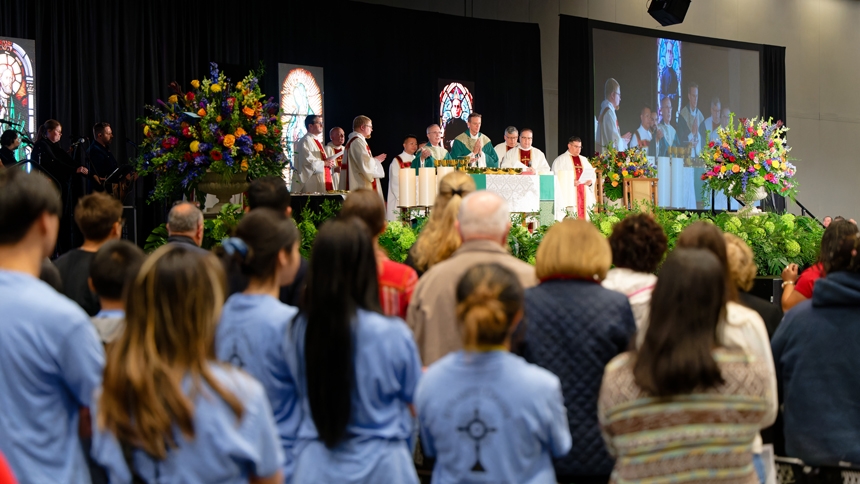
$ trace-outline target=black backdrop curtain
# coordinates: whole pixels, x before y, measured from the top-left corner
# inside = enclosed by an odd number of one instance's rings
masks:
[[[205,77],[209,60],[221,64],[234,81],[262,62],[267,71],[260,85],[269,96],[278,96],[278,62],[324,67],[326,130],[338,124],[349,134],[353,117],[362,113],[374,119],[375,134],[369,144],[375,153],[387,153],[389,159],[400,153],[403,136],[413,132],[423,142],[425,126],[437,121],[438,79],[474,81],[475,110],[483,115],[483,131],[495,142],[501,142],[504,128],[511,124],[536,130],[536,147],[543,148],[544,131],[539,29],[537,25],[467,18],[338,0],[309,1],[259,1],[252,4],[221,0],[193,3],[160,0],[118,2],[114,0],[8,0],[0,3],[0,36],[36,39],[36,94],[38,124],[52,117],[64,124],[65,143],[77,136],[91,136],[91,127],[97,120],[111,123],[115,136],[112,150],[121,162],[134,154],[134,147],[143,137],[134,119],[144,114],[143,106],[170,95],[167,85],[174,80],[187,87],[192,79]],[[164,207],[142,203],[152,185],[146,180],[138,194],[140,243],[154,226],[164,221]]]
[[[763,45],[760,73],[762,89],[762,114],[765,119],[771,117],[775,120],[781,120],[787,124],[786,101],[785,47]],[[763,201],[764,208],[778,212],[784,212],[786,207],[785,198],[777,195],[772,195]]]
[[[567,150],[567,139],[572,136],[579,136],[582,140],[582,154],[587,157],[594,153],[594,102],[593,59],[590,28],[588,19],[584,18],[561,15],[559,19],[559,81],[558,152],[562,153]]]

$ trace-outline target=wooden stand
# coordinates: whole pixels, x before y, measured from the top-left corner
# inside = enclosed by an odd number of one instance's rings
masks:
[[[658,178],[629,178],[623,180],[623,204],[629,209],[633,209],[635,201],[641,205],[652,205],[656,207],[658,203]]]
[[[596,179],[594,188],[596,201],[595,208],[595,212],[599,213],[605,211],[604,202],[604,190],[603,186],[604,182],[602,171],[596,169]]]

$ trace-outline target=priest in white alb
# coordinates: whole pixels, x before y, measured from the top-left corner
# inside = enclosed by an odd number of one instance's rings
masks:
[[[353,129],[348,138],[344,163],[347,173],[341,175],[348,177],[345,190],[353,190],[364,188],[375,190],[384,201],[380,179],[386,177],[382,164],[386,156],[384,153],[374,157],[368,145],[366,140],[370,138],[373,128],[372,122],[369,117],[361,115],[355,118],[353,122]]]
[[[333,176],[334,159],[327,156],[323,141],[323,117],[318,115],[308,115],[305,120],[307,132],[296,145],[291,193],[324,193],[335,188]]]
[[[330,130],[329,135],[330,140],[325,147],[327,156],[330,157],[334,155],[339,155],[334,159],[335,163],[333,176],[335,189],[343,190],[345,185],[345,177],[341,176],[344,149],[345,133],[343,129],[339,127],[335,127]]]
[[[409,135],[404,139],[403,146],[404,151],[393,159],[389,167],[389,174],[387,208],[387,220],[392,221],[398,220],[398,212],[400,211],[399,194],[399,173],[401,169],[406,168],[412,169],[412,163],[415,158],[415,153],[418,147],[416,136]]]
[[[523,173],[530,174],[538,174],[550,172],[550,167],[543,152],[532,146],[534,133],[531,129],[525,129],[520,133],[519,140],[519,147],[509,150],[505,155],[500,166],[502,168],[519,168],[523,169]]]
[[[580,137],[573,136],[568,139],[568,150],[553,161],[552,171],[557,174],[561,171],[574,171],[575,196],[567,197],[572,200],[573,214],[580,219],[588,219],[588,212],[594,209],[596,202],[594,187],[596,180],[596,173],[586,157],[580,155],[582,144]]]
[[[505,141],[496,145],[494,149],[499,160],[503,160],[507,152],[517,147],[519,134],[517,128],[514,126],[509,126],[505,129],[504,136]]]

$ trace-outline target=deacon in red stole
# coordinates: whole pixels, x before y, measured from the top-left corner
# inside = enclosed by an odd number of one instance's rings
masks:
[[[330,130],[329,135],[330,140],[325,147],[326,155],[329,157],[336,155],[333,171],[333,185],[336,190],[344,190],[345,182],[345,178],[342,171],[345,137],[345,133],[343,129],[339,127],[335,127]]]
[[[576,196],[572,197],[575,201],[574,212],[579,219],[588,219],[588,211],[593,209],[596,202],[594,191],[594,183],[596,180],[596,173],[586,157],[580,155],[582,144],[580,137],[574,137],[569,138],[567,151],[556,158],[553,163],[552,168],[553,172],[557,173],[560,171],[575,171],[575,176]]]
[[[305,120],[307,133],[296,145],[291,192],[296,193],[323,193],[334,188],[332,174],[333,160],[328,160],[323,143],[323,117],[318,115],[308,115]]]
[[[508,151],[501,163],[501,168],[522,168],[526,174],[537,174],[550,172],[550,167],[543,152],[532,146],[534,133],[529,129],[524,129],[519,137],[519,146]]]
[[[346,190],[355,190],[361,188],[375,190],[384,201],[380,179],[386,177],[382,164],[387,155],[383,153],[374,157],[366,141],[370,137],[373,130],[372,120],[366,116],[360,115],[355,118],[353,122],[354,131],[350,133],[346,146],[346,153],[344,159],[344,163],[347,170],[347,179]]]
[[[403,145],[404,151],[393,159],[389,167],[389,177],[387,207],[386,214],[387,220],[392,221],[398,220],[399,204],[399,173],[401,168],[411,168],[413,160],[418,147],[417,138],[409,134],[404,140]]]

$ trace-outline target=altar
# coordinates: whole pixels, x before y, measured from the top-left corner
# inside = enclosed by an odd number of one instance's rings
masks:
[[[536,216],[541,225],[549,225],[555,221],[559,221],[565,218],[567,205],[559,187],[559,181],[557,176],[553,174],[530,175],[482,174],[472,174],[478,190],[486,189],[499,195],[509,202],[511,213],[524,213]]]

